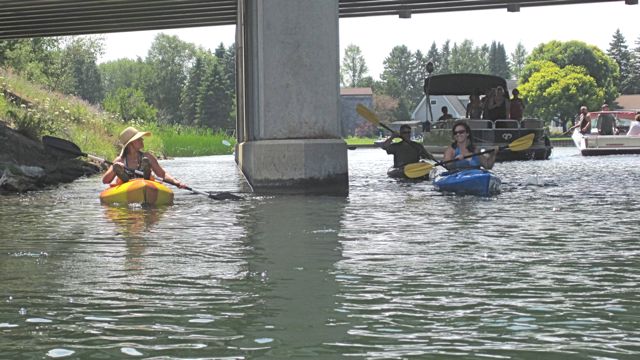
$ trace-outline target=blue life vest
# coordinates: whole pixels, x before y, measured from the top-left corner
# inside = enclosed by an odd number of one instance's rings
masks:
[[[456,169],[467,168],[480,168],[481,164],[479,159],[477,155],[474,155],[473,157],[461,160],[457,160],[454,164]],[[455,150],[454,154],[454,158],[460,155],[461,154],[460,149],[461,148],[456,147]]]

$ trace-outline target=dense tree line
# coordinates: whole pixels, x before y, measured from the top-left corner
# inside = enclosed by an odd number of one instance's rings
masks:
[[[221,44],[213,51],[200,48],[177,37],[160,34],[154,40],[145,58],[117,60],[97,65],[97,60],[103,51],[102,39],[98,37],[43,38],[0,41],[0,66],[7,67],[52,90],[75,95],[118,115],[125,122],[140,120],[221,129],[233,128],[235,123],[235,47]],[[640,38],[635,42],[636,47],[630,50],[623,35],[617,30],[606,53],[595,47],[581,42],[552,42],[538,46],[530,55],[522,44],[518,44],[513,52],[508,54],[503,44],[496,41],[478,46],[468,39],[456,44],[447,40],[439,46],[434,41],[425,53],[419,50],[412,51],[404,45],[395,46],[384,60],[380,80],[373,80],[360,47],[353,44],[347,46],[340,69],[340,77],[343,87],[372,87],[380,113],[394,120],[406,120],[423,96],[423,83],[426,76],[426,65],[430,60],[435,66],[435,74],[470,72],[491,74],[518,80],[522,95],[527,102],[526,116],[569,118],[582,103],[594,108],[605,101],[611,104],[618,94],[640,93]]]
[[[505,78],[518,80],[521,95],[528,104],[524,115],[550,120],[556,118],[566,121],[572,119],[581,105],[585,105],[592,109],[598,109],[605,101],[615,108],[614,100],[621,94],[640,94],[640,37],[636,42],[636,47],[631,51],[619,29],[615,34],[606,53],[594,46],[578,41],[561,42],[555,41],[539,45],[529,54],[520,42],[511,54],[507,55],[504,45],[499,42],[477,46],[470,40],[465,40],[458,44],[446,41],[439,47],[434,41],[425,55],[418,51],[412,52],[404,45],[394,47],[384,62],[384,69],[379,81],[373,81],[367,72],[368,67],[358,46],[349,44],[342,62],[341,71],[342,85],[351,87],[372,86],[376,100],[385,99],[376,103],[376,110],[383,114],[393,114],[390,118],[396,120],[406,120],[422,97],[422,84],[426,75],[424,70],[426,62],[431,61],[435,64],[434,74],[471,72],[497,75]]]
[[[10,68],[28,79],[52,90],[81,97],[90,103],[102,106],[106,110],[117,115],[124,121],[151,121],[163,123],[190,125],[215,129],[227,129],[235,126],[235,51],[233,44],[226,49],[222,43],[214,52],[197,47],[193,44],[182,41],[177,37],[161,34],[156,37],[144,59],[122,59],[97,65],[97,60],[103,51],[102,38],[96,37],[41,38],[0,41],[0,66]]]

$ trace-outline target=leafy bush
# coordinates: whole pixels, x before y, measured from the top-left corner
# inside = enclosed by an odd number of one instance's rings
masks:
[[[146,102],[143,92],[138,89],[130,88],[120,88],[113,94],[109,94],[103,104],[105,110],[117,115],[125,122],[134,121],[155,122],[157,118],[157,110]]]

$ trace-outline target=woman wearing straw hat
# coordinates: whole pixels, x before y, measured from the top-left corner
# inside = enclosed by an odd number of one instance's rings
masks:
[[[103,183],[109,184],[117,177],[120,182],[128,182],[131,178],[140,177],[141,173],[145,179],[150,179],[152,171],[158,177],[174,183],[181,188],[187,187],[186,185],[175,179],[160,166],[155,156],[148,152],[143,152],[144,144],[143,137],[152,135],[150,132],[142,132],[133,127],[128,127],[120,133],[119,140],[123,147],[118,157],[113,161],[113,165],[108,168],[102,179]]]

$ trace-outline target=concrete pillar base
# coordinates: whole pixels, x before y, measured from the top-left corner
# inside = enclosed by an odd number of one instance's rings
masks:
[[[348,171],[346,143],[340,139],[289,139],[285,140],[263,140],[244,142],[237,145],[237,161],[244,174],[256,193],[294,193],[340,195],[348,195]]]

